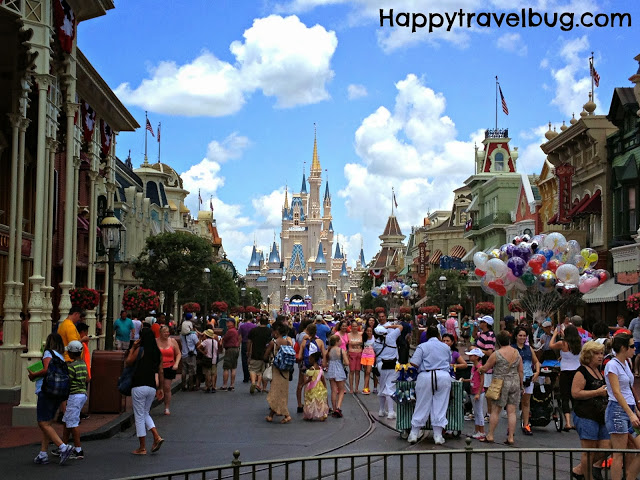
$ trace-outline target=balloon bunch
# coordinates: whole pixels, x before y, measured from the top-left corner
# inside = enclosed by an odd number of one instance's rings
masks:
[[[372,297],[376,298],[381,296],[386,297],[393,294],[397,294],[404,298],[408,298],[411,293],[411,286],[406,284],[401,281],[394,281],[396,280],[384,284],[384,282],[381,286],[377,286],[372,289],[371,292]]]
[[[592,248],[582,248],[576,240],[567,240],[560,232],[554,232],[546,235],[537,235],[532,238],[528,235],[515,238],[512,243],[502,245],[488,253],[478,251],[473,258],[476,276],[481,277],[481,286],[485,292],[491,295],[504,296],[511,290],[522,293],[533,290],[546,294],[556,291],[564,297],[579,291],[584,294],[596,288],[610,278],[607,270],[593,269],[598,260],[598,254]]]

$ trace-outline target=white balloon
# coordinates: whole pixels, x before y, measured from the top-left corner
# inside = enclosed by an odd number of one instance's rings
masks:
[[[482,252],[476,252],[473,257],[473,260],[476,267],[482,270],[483,270],[489,259],[489,257],[486,253]]]
[[[497,279],[503,279],[506,277],[508,269],[507,265],[501,260],[496,258],[491,258],[486,264],[486,270],[487,274]]]
[[[557,268],[556,272],[556,276],[559,282],[566,284],[577,284],[580,278],[579,269],[577,266],[570,264],[563,264]]]

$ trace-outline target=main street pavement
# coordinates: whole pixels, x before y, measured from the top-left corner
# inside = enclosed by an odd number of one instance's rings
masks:
[[[240,460],[245,462],[293,457],[389,451],[411,451],[440,450],[465,447],[465,434],[472,434],[474,422],[465,422],[465,430],[461,439],[448,439],[444,446],[435,446],[429,438],[412,447],[392,429],[395,422],[377,419],[378,400],[376,396],[346,395],[343,404],[344,417],[340,419],[329,418],[326,422],[303,422],[301,414],[295,414],[295,382],[291,382],[289,404],[293,420],[290,424],[266,423],[265,418],[267,411],[266,394],[249,395],[248,384],[237,383],[235,392],[218,392],[214,394],[199,392],[181,392],[173,396],[171,416],[163,416],[163,406],[154,408],[152,415],[160,433],[166,441],[158,453],[140,457],[129,453],[138,446],[134,427],[117,434],[113,438],[84,442],[83,447],[86,456],[84,460],[70,460],[66,466],[59,467],[52,456],[50,465],[34,465],[33,460],[39,449],[37,445],[0,450],[0,462],[3,479],[17,479],[44,478],[48,480],[65,479],[77,475],[94,480],[107,479],[227,464],[231,463],[233,450],[241,451]],[[535,429],[532,437],[516,434],[516,447],[579,447],[579,440],[575,432],[557,433],[551,424],[543,429]],[[496,441],[505,437],[506,420],[502,420],[496,435]],[[375,478],[383,462],[377,462],[371,471],[371,477]],[[474,440],[472,446],[481,449],[487,446]],[[370,475],[361,471],[357,478],[366,478]],[[492,448],[507,448],[502,444],[493,444]],[[516,467],[508,462],[507,473]],[[567,470],[562,476],[569,478]]]

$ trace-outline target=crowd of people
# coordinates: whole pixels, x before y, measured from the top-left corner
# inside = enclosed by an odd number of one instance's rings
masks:
[[[559,361],[558,389],[565,431],[577,430],[582,447],[621,450],[640,447],[640,420],[636,409],[638,402],[633,386],[640,364],[635,351],[640,341],[640,320],[634,319],[627,330],[622,316],[613,327],[598,322],[586,330],[579,316],[567,317],[556,326],[549,318],[531,324],[506,317],[495,334],[493,317],[487,315],[464,319],[429,317],[387,319],[386,312],[359,316],[310,312],[270,317],[266,312],[241,319],[212,317],[204,319],[187,312],[174,336],[164,315],[148,316],[142,321],[130,319],[124,310],[115,323],[116,347],[125,350],[125,365],[132,368],[131,394],[138,444],[135,455],[147,455],[146,432],[153,434],[152,453],[164,443],[149,413],[154,399],[164,402],[164,415],[171,415],[171,387],[180,368],[182,391],[234,392],[238,366],[251,395],[266,392],[267,422],[290,423],[293,418],[288,406],[290,382],[296,378],[297,413],[306,421],[325,421],[329,416],[342,418],[342,405],[346,394],[378,395],[380,417],[395,420],[397,364],[410,364],[418,370],[415,386],[415,404],[408,441],[413,444],[420,440],[429,421],[435,444],[444,444],[448,425],[447,412],[452,381],[463,381],[469,394],[470,407],[465,419],[475,423],[473,438],[483,442],[494,442],[496,430],[502,416],[507,418],[506,444],[513,445],[519,427],[524,435],[533,435],[530,419],[534,387],[551,383],[544,361]],[[42,432],[42,446],[35,463],[48,463],[48,443],[53,442],[61,464],[69,458],[84,458],[77,429],[90,378],[87,329],[82,320],[83,312],[73,307],[68,316],[47,339],[41,367],[28,372],[36,382],[38,424]],[[574,478],[600,478],[603,455],[585,454],[572,471]],[[51,371],[67,371],[71,388],[65,397],[52,394]],[[611,462],[611,479],[619,480],[623,474],[623,453],[614,453]],[[626,458],[624,467],[627,476],[640,473],[640,457]],[[61,439],[51,425],[58,410],[64,413],[65,430]],[[218,382],[218,363],[222,363],[222,381]],[[468,347],[462,354],[458,344]]]

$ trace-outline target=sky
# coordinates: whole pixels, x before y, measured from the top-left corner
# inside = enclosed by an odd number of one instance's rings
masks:
[[[498,128],[508,128],[512,147],[519,147],[518,172],[540,174],[545,157],[540,149],[549,122],[557,129],[581,111],[590,91],[589,58],[593,50],[600,84],[595,90],[596,114],[607,114],[614,87],[633,86],[627,79],[638,70],[640,2],[630,0],[178,0],[172,2],[115,0],[116,8],[102,17],[80,23],[77,44],[142,127],[146,110],[154,129],[162,122],[161,160],[179,172],[189,193],[185,204],[196,213],[199,189],[207,210],[211,198],[225,252],[244,275],[253,244],[266,250],[279,237],[285,188],[292,194],[301,190],[303,170],[309,173],[315,130],[324,180],[329,179],[334,230],[353,267],[362,244],[367,262],[375,255],[392,206],[391,193],[394,188],[398,206],[394,212],[405,236],[431,211],[451,208],[454,190],[474,173],[474,144],[483,141],[485,129],[495,127],[497,75],[510,115],[498,112]],[[632,26],[559,28],[572,12],[575,25],[586,11],[593,14],[630,13]],[[501,14],[521,14],[522,8],[560,19],[555,27],[498,27],[495,22]],[[117,135],[117,156],[125,159],[130,149],[134,167],[144,162],[144,128]],[[432,16],[432,29],[406,26],[404,11],[416,26],[431,13],[455,19],[452,29],[437,28],[438,16]],[[149,135],[149,162],[158,161],[158,143]],[[482,11],[497,15],[490,26],[480,20]],[[394,27],[388,19],[380,27],[380,8],[386,16],[393,9]],[[452,14],[464,12],[462,26]]]

